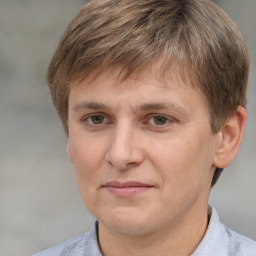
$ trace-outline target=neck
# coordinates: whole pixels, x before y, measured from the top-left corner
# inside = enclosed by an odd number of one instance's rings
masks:
[[[206,231],[208,223],[208,211],[206,207],[205,211],[201,211],[199,215],[191,212],[191,216],[184,216],[171,226],[166,226],[157,232],[145,234],[138,236],[133,236],[125,234],[121,234],[111,230],[103,224],[99,222],[99,240],[101,251],[104,256],[129,256],[127,255],[140,256],[144,255],[151,256],[156,256],[154,255],[163,256],[169,255],[176,256],[187,256],[193,253],[201,241]]]

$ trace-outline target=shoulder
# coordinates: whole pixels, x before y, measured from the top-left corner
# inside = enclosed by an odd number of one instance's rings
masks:
[[[216,210],[213,206],[209,206],[209,224],[204,237],[199,245],[195,251],[192,255],[195,256],[202,256],[206,255],[213,256],[256,256],[256,242],[231,230],[221,223],[218,214]]]
[[[75,237],[71,239],[59,244],[55,246],[33,255],[31,256],[52,256],[77,255],[81,255],[78,253],[75,254],[72,252],[77,251],[82,251],[83,253],[83,248],[85,244],[86,238],[88,234],[89,233],[87,233]]]
[[[233,231],[226,227],[225,228],[225,229],[229,239],[227,240],[229,241],[228,243],[229,255],[232,256],[256,256],[256,241],[253,240],[249,238],[239,234]]]
[[[92,256],[102,256],[99,246],[97,237],[98,223],[96,220],[91,226],[90,230],[89,232],[75,237],[60,244],[43,251],[33,255],[34,256],[85,256],[83,255]]]

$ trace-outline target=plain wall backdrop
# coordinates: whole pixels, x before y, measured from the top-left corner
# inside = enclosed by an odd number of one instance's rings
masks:
[[[61,35],[66,27],[85,1],[79,0],[1,0],[0,5],[0,256],[23,256],[31,254],[56,244],[88,230],[93,219],[86,210],[81,201],[77,190],[72,167],[67,158],[65,150],[67,140],[51,103],[50,95],[44,80],[46,68]],[[218,210],[222,221],[235,231],[256,239],[256,170],[255,166],[256,152],[256,25],[256,0],[219,0],[218,2],[223,8],[238,24],[248,45],[251,59],[251,69],[248,92],[248,118],[246,131],[240,151],[235,161],[225,170],[217,184],[212,191],[210,201]]]

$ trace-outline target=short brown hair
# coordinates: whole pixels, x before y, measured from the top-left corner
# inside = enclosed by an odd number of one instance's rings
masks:
[[[248,77],[249,63],[247,48],[237,26],[225,12],[209,0],[92,0],[81,10],[67,28],[52,59],[47,72],[47,81],[50,88],[54,104],[61,119],[67,134],[68,108],[68,99],[70,83],[78,79],[84,79],[94,70],[101,70],[119,67],[124,78],[137,73],[157,61],[161,61],[161,69],[164,74],[170,72],[172,65],[178,65],[182,77],[186,77],[192,83],[202,92],[208,103],[210,115],[210,122],[213,133],[218,132],[227,118],[240,106],[246,106],[246,90]]]

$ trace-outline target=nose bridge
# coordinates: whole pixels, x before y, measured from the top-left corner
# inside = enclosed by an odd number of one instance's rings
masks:
[[[123,121],[123,122],[118,123],[113,131],[109,148],[106,157],[109,162],[114,166],[119,169],[126,169],[132,166],[139,165],[143,159],[143,154],[141,149],[138,145],[137,141],[135,141],[137,136],[136,137],[137,132],[136,128],[131,124],[127,122]]]

